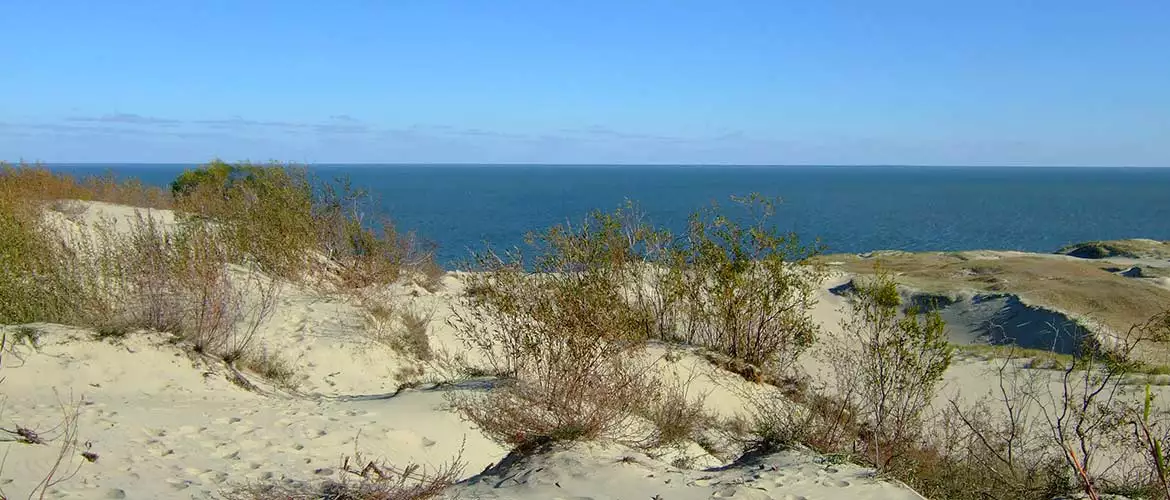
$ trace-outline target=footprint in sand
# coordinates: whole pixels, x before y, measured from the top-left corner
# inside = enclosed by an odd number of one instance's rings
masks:
[[[165,480],[171,487],[177,490],[183,490],[189,488],[193,483],[189,480],[184,480],[172,478]]]
[[[208,469],[198,476],[198,477],[206,481],[216,484],[222,484],[228,480],[228,474],[224,472]]]
[[[747,499],[769,500],[772,496],[768,495],[767,490],[741,488],[735,487],[729,487],[717,491],[712,494],[710,498],[724,498]]]

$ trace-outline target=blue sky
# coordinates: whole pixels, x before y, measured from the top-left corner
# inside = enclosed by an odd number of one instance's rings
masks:
[[[0,45],[0,159],[58,162],[198,162],[212,158],[320,162],[441,162],[1072,165],[1170,166],[1170,2],[1077,0],[869,1],[572,1],[445,1],[441,0],[361,1],[6,0],[0,11],[6,42]]]

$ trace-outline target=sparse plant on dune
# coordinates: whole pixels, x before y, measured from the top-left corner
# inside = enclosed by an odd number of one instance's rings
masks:
[[[325,181],[314,178],[306,168],[280,164],[229,164],[216,160],[203,167],[185,172],[172,184],[177,208],[192,216],[210,218],[222,227],[223,236],[231,245],[233,262],[253,261],[266,273],[292,281],[323,280],[346,289],[356,289],[397,280],[405,269],[425,269],[434,274],[433,252],[409,233],[400,233],[388,218],[378,216],[370,194],[353,186],[346,178]]]
[[[495,370],[508,378],[501,386],[486,394],[468,396],[455,400],[455,405],[487,434],[502,443],[517,444],[543,439],[577,439],[618,438],[634,412],[635,404],[650,388],[638,357],[646,339],[638,314],[626,299],[621,265],[628,261],[626,242],[618,239],[605,220],[588,222],[578,227],[558,226],[529,237],[530,258],[517,251],[504,257],[490,252],[477,255],[476,272],[464,276],[469,289],[477,292],[464,298],[465,312],[456,311],[453,323],[467,344],[487,356]]]
[[[699,433],[711,420],[704,407],[706,395],[702,394],[695,396],[689,394],[694,377],[686,380],[671,382],[661,380],[657,382],[659,389],[649,400],[643,401],[640,405],[639,414],[654,426],[653,435],[647,441],[647,447],[658,447],[674,445],[697,437]]]
[[[682,337],[686,342],[707,347],[762,369],[787,367],[796,357],[814,342],[818,327],[808,314],[815,302],[816,288],[824,277],[824,268],[808,259],[822,251],[818,245],[802,245],[796,234],[779,232],[772,221],[775,211],[775,201],[755,194],[744,198],[732,198],[743,211],[742,217],[729,216],[717,204],[692,215],[684,243],[675,249],[667,262],[674,279],[674,293],[681,305]]]
[[[1074,361],[1063,363],[1058,372],[1029,370],[1016,354],[997,359],[992,376],[998,383],[995,393],[968,406],[953,398],[944,412],[934,420],[934,429],[913,444],[890,472],[928,496],[940,498],[998,498],[1045,499],[1074,494],[1087,498],[1100,498],[1109,493],[1135,498],[1167,498],[1165,454],[1161,447],[1170,433],[1170,415],[1151,404],[1152,393],[1147,385],[1145,397],[1134,398],[1126,378],[1139,364],[1131,359],[1135,348],[1143,343],[1163,337],[1165,316],[1160,315],[1114,338],[1108,351],[1082,332],[1066,332],[1084,337]]]
[[[415,463],[399,467],[384,461],[365,460],[359,452],[342,459],[336,479],[315,483],[288,482],[251,484],[235,488],[222,494],[228,500],[425,500],[440,497],[444,491],[459,480],[465,468],[461,453],[451,460],[432,468]]]
[[[404,351],[408,352],[421,361],[430,361],[435,357],[429,341],[429,325],[433,318],[433,311],[424,311],[417,308],[407,308],[400,315],[402,329],[399,340]]]
[[[1030,395],[1039,407],[1052,445],[1061,451],[1066,468],[1084,494],[1092,496],[1111,491],[1143,492],[1140,496],[1149,496],[1148,490],[1153,490],[1164,496],[1157,456],[1153,456],[1147,463],[1135,464],[1113,453],[1121,446],[1139,454],[1155,447],[1151,438],[1170,429],[1164,412],[1145,412],[1145,404],[1150,400],[1143,398],[1138,402],[1127,378],[1142,365],[1133,355],[1145,344],[1166,339],[1167,313],[1162,313],[1132,327],[1125,334],[1111,337],[1109,346],[1101,345],[1097,339],[1082,332],[1073,332],[1083,339],[1075,363],[1069,363],[1059,375],[1057,389],[1036,391]],[[1151,431],[1148,439],[1142,429],[1143,425]]]
[[[893,278],[879,270],[872,280],[857,287],[850,301],[849,314],[842,320],[843,340],[833,347],[839,398],[859,412],[859,417],[868,427],[864,439],[871,455],[870,459],[881,471],[886,469],[902,454],[904,444],[919,440],[923,415],[933,399],[944,372],[950,366],[952,350],[945,337],[944,324],[937,311],[922,312],[913,306],[904,313],[900,310],[902,303]]]
[[[97,201],[148,208],[171,208],[171,196],[164,189],[146,185],[135,179],[118,179],[111,173],[98,176],[90,176],[79,179],[71,175],[52,171],[38,164],[21,163],[14,165],[0,161],[0,198],[42,202],[55,202],[61,200],[74,200]]]
[[[741,200],[752,221],[746,226],[713,208],[694,215],[687,238],[675,239],[669,232],[650,225],[632,202],[611,213],[594,212],[579,225],[564,224],[528,236],[527,246],[502,255],[490,251],[476,255],[471,268],[479,272],[463,275],[467,288],[463,309],[456,311],[454,325],[469,345],[483,353],[506,378],[501,387],[485,395],[468,397],[455,402],[464,414],[499,441],[516,445],[532,439],[613,439],[634,415],[635,401],[670,397],[651,388],[642,354],[645,341],[651,338],[699,344],[762,368],[784,367],[813,341],[816,328],[807,311],[823,271],[805,260],[817,249],[800,246],[795,235],[778,233],[770,223],[773,203],[757,195]],[[676,430],[659,429],[673,440]]]

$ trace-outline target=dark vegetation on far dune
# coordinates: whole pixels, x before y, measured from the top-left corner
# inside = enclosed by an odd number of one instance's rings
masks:
[[[938,312],[905,308],[892,275],[881,269],[852,289],[840,338],[824,339],[810,313],[827,268],[816,259],[823,248],[774,229],[774,200],[751,196],[696,211],[685,231],[675,235],[648,222],[634,204],[530,235],[526,247],[473,254],[461,303],[450,320],[464,340],[487,358],[499,382],[493,390],[477,393],[453,392],[452,404],[491,438],[526,454],[558,441],[607,440],[652,451],[694,441],[715,455],[758,453],[805,445],[832,459],[867,464],[935,499],[1044,499],[1079,492],[1096,499],[1102,491],[1170,499],[1163,444],[1170,433],[1170,416],[1154,408],[1149,396],[1135,403],[1123,396],[1136,365],[1131,356],[1141,345],[1170,339],[1170,313],[1133,327],[1110,349],[1085,350],[1055,371],[1019,370],[1011,356],[998,360],[999,391],[970,408],[952,400],[941,412],[931,406],[954,355]],[[92,327],[101,336],[116,337],[138,328],[169,332],[228,365],[280,372],[282,362],[269,352],[258,357],[250,343],[258,324],[271,313],[282,282],[349,292],[409,277],[433,284],[441,272],[412,236],[397,233],[388,219],[371,220],[367,195],[342,182],[319,182],[306,169],[277,165],[215,163],[182,174],[168,190],[105,178],[76,179],[33,166],[2,166],[0,176],[0,324],[55,322]],[[463,474],[459,460],[432,471],[356,461],[345,466],[339,482],[253,485],[226,494],[239,499],[316,498],[381,499],[434,498]],[[658,379],[650,344],[705,352],[711,361],[755,383],[779,386],[771,397],[752,397],[750,417],[723,421],[705,413],[701,398],[689,397],[686,382]],[[87,200],[176,210],[173,224],[146,210],[131,220],[78,224],[85,209],[67,200]],[[814,387],[797,372],[796,358],[813,347],[827,349],[838,363],[832,387]],[[405,346],[421,358],[434,355],[422,343]],[[416,318],[409,327],[425,338],[425,321]],[[722,450],[712,433],[725,437],[735,448]],[[1122,460],[1109,455],[1118,446],[1129,453]]]

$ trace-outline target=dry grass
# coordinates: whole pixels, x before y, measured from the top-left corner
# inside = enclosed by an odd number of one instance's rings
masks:
[[[0,175],[0,258],[5,264],[0,274],[0,305],[0,323],[56,322],[97,328],[99,338],[122,337],[128,330],[143,329],[171,332],[191,342],[196,350],[234,361],[247,353],[257,326],[270,315],[280,288],[276,282],[261,276],[255,265],[245,262],[242,273],[232,274],[233,249],[222,225],[202,218],[191,218],[176,226],[166,226],[151,213],[141,214],[121,231],[107,219],[68,230],[45,224],[41,211],[53,196],[126,202],[148,199],[144,193],[161,193],[134,183],[118,183],[111,179],[78,183],[71,178],[34,167],[5,168]]]
[[[294,390],[299,386],[301,379],[295,364],[283,357],[278,353],[263,349],[258,350],[260,351],[247,354],[237,362],[241,368],[254,372],[282,389]]]
[[[654,426],[653,434],[649,440],[648,446],[657,447],[674,445],[698,437],[700,432],[711,422],[711,417],[706,413],[704,405],[705,396],[689,397],[688,392],[691,380],[682,383],[672,384],[659,382],[662,388],[655,397],[642,403],[642,409],[638,412]]]
[[[429,325],[434,315],[433,311],[423,311],[417,308],[406,308],[399,316],[402,327],[398,340],[402,349],[422,361],[429,361],[434,359],[435,355],[431,347],[429,337]]]
[[[161,188],[145,185],[136,180],[118,180],[112,174],[101,176],[92,176],[79,179],[71,175],[53,172],[42,166],[22,163],[14,165],[0,161],[0,198],[33,201],[55,202],[61,200],[75,200],[98,201],[145,208],[171,208],[172,202],[170,193]]]
[[[277,483],[265,483],[246,485],[221,494],[226,500],[423,500],[441,497],[443,491],[460,479],[465,466],[460,456],[431,469],[417,464],[400,467],[383,462],[363,460],[361,456],[355,453],[355,457],[344,457],[336,479],[313,483],[289,481]]]
[[[345,183],[316,182],[305,169],[276,165],[229,165],[215,161],[204,170],[242,173],[222,183],[187,183],[172,204],[170,192],[108,177],[79,180],[32,165],[4,166],[0,171],[0,274],[0,323],[17,324],[44,321],[87,326],[158,330],[175,333],[190,341],[195,349],[233,362],[247,355],[257,328],[271,313],[280,290],[279,281],[325,280],[332,288],[356,289],[396,279],[407,264],[435,278],[441,273],[411,235],[399,235],[387,221],[379,232],[367,225],[368,198]],[[98,200],[140,206],[177,208],[178,225],[165,225],[148,212],[131,221],[129,230],[118,230],[110,220],[84,225],[67,235],[44,221],[42,209],[54,209],[81,223],[76,203],[66,200]],[[419,340],[416,325],[410,325],[408,348],[426,357],[427,346]]]

